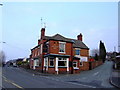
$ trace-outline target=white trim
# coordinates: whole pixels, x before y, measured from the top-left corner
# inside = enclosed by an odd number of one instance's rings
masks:
[[[48,57],[45,57],[44,60],[44,71],[46,66],[46,70],[48,70]]]
[[[84,62],[87,62],[88,61],[88,57],[80,56],[80,60]]]
[[[59,42],[59,53],[64,53],[65,55],[66,51],[66,42]],[[60,44],[64,44],[64,52],[60,52]]]
[[[63,42],[59,41],[59,43],[67,44],[65,43],[67,42]]]
[[[77,61],[73,61],[73,63],[76,63],[76,67],[73,66],[73,68],[78,68],[78,64]]]
[[[59,57],[58,59],[58,63],[59,61],[64,61],[66,61],[64,62],[66,62],[66,66],[59,66],[58,64],[58,67],[67,67],[67,59],[66,57],[65,60],[64,59],[62,56],[61,59],[62,60],[59,60]]]
[[[46,58],[47,63],[46,68],[47,66],[46,70],[48,70],[48,57],[46,57],[47,59]]]
[[[33,69],[35,69],[35,60],[33,60]]]
[[[56,57],[56,60],[55,71],[59,72],[58,71],[58,57]]]
[[[82,65],[79,66],[83,66],[83,64],[83,63],[84,62],[80,61],[81,64],[82,62]]]
[[[55,58],[49,58],[49,64],[48,62],[49,66],[50,67],[54,67],[55,65],[54,64]],[[50,62],[53,61],[53,66],[50,65]]]
[[[67,71],[69,71],[69,58],[67,58]]]

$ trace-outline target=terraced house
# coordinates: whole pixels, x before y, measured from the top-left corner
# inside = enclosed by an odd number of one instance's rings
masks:
[[[53,36],[46,36],[45,33],[45,28],[42,28],[41,31],[41,36],[39,40],[38,41],[38,45],[31,49],[30,62],[30,68],[33,69],[38,70],[42,72],[58,74],[63,73],[80,73],[80,71],[85,70],[89,70],[89,60],[88,62],[89,54],[89,48],[83,43],[82,38],[83,40],[82,34],[79,34],[76,39],[67,38],[59,34],[57,34]]]

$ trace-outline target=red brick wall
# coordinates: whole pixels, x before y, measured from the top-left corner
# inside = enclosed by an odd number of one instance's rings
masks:
[[[88,57],[89,55],[89,50],[85,49],[80,49],[80,56],[84,56]],[[73,55],[75,55],[75,48],[73,48]]]
[[[65,51],[65,53],[59,53],[59,41],[55,41],[51,40],[52,41],[49,41],[50,46],[49,51],[50,53],[55,54],[67,55],[71,55],[71,51],[72,43],[70,43],[66,42]]]
[[[89,70],[89,62],[83,62],[83,66],[80,66],[80,71]]]
[[[80,51],[80,55],[83,56],[87,56],[88,58],[89,54],[89,50],[85,49],[81,49]]]
[[[91,63],[91,69],[93,69],[98,66],[103,64],[102,60],[98,61],[89,62]]]
[[[57,73],[55,71],[55,67],[49,67],[47,72],[53,74]]]
[[[58,73],[61,74],[67,73],[67,68],[58,68]]]

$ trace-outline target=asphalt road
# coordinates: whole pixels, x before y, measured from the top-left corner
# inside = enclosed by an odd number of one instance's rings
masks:
[[[32,74],[34,73],[27,72],[24,70],[20,68],[12,67],[4,67],[2,71],[2,84],[3,88],[115,88],[109,82],[109,78],[111,74],[112,70],[112,62],[105,62],[104,64],[92,70],[88,71],[84,71],[79,74],[58,75],[52,75],[48,76],[38,75]]]
[[[85,88],[85,86],[73,84],[66,82],[59,81],[53,80],[49,78],[48,78],[45,76],[34,75],[31,73],[26,72],[23,70],[19,68],[11,67],[4,67],[3,70],[2,80],[2,84],[3,88]]]

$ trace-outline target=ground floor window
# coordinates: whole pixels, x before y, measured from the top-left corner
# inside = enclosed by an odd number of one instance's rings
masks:
[[[83,62],[81,60],[80,62],[80,66],[83,66]]]
[[[39,66],[39,60],[37,59],[34,60],[34,65],[37,66]]]
[[[54,58],[50,58],[49,61],[49,66],[54,66]]]
[[[67,58],[58,58],[58,67],[67,67]]]
[[[77,67],[77,62],[73,62],[73,67]]]

